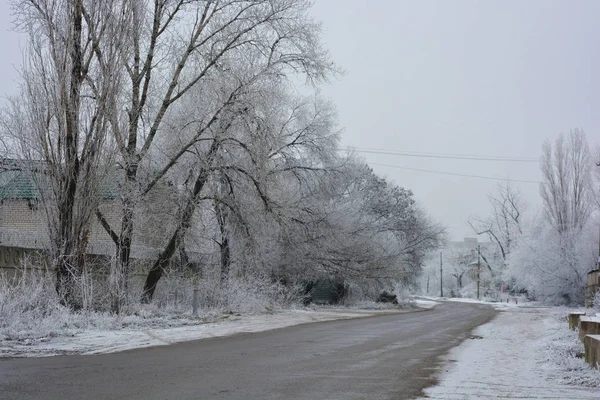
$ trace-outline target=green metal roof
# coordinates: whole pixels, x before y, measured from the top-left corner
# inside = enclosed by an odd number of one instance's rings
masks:
[[[40,199],[40,194],[35,183],[32,178],[25,173],[12,171],[2,174],[4,179],[0,179],[0,199]]]
[[[20,199],[37,200],[42,199],[36,183],[28,172],[18,171],[7,171],[0,173],[0,200],[11,199]],[[111,200],[118,197],[118,190],[115,184],[111,181],[114,177],[110,176],[105,179],[105,182],[100,189],[100,194],[103,200]]]

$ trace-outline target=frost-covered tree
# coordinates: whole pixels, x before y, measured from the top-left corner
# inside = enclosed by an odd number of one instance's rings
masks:
[[[520,193],[508,180],[506,183],[498,185],[495,190],[488,197],[491,211],[488,217],[484,218],[471,217],[468,222],[476,235],[487,237],[492,246],[485,246],[481,251],[482,264],[492,277],[492,283],[495,288],[506,287],[511,288],[514,282],[506,273],[511,253],[518,247],[521,239],[527,227],[526,214],[527,207]]]
[[[14,10],[23,27],[30,29],[32,40],[31,56],[36,58],[34,71],[24,79],[40,81],[40,91],[52,91],[58,115],[63,114],[64,139],[56,142],[66,150],[58,153],[67,168],[77,170],[84,140],[80,140],[75,121],[84,111],[90,115],[86,124],[104,134],[108,130],[111,143],[116,146],[121,207],[121,223],[113,227],[98,208],[96,214],[115,243],[118,269],[123,276],[121,293],[127,290],[132,240],[135,231],[134,218],[144,200],[177,163],[213,129],[228,124],[222,120],[240,111],[239,97],[262,76],[285,85],[287,75],[301,76],[311,82],[324,80],[334,69],[319,41],[319,27],[307,14],[311,2],[304,0],[232,0],[216,1],[158,0],[151,2],[136,0],[121,2],[110,0],[14,0]],[[72,188],[78,179],[77,173],[63,172],[65,186]],[[166,158],[157,156],[167,140],[172,150]],[[42,111],[37,124],[52,122],[53,112],[46,117]],[[59,206],[66,224],[70,224],[66,207]],[[58,83],[53,87],[45,86],[49,77]],[[73,189],[59,191],[73,198]],[[99,146],[90,146],[85,151],[99,151]],[[167,123],[176,119],[185,123],[173,125]],[[197,107],[176,107],[183,102]],[[168,244],[162,254],[170,253]]]
[[[13,6],[18,28],[24,31],[28,38],[22,73],[21,93],[13,99],[3,118],[4,134],[13,146],[13,155],[24,160],[19,166],[25,175],[36,181],[47,219],[52,263],[56,271],[56,289],[65,303],[74,308],[82,306],[76,293],[75,282],[83,271],[92,218],[102,196],[101,191],[112,155],[111,136],[111,109],[118,101],[123,78],[120,68],[122,59],[120,40],[127,31],[128,19],[117,10],[120,2],[109,0],[94,2],[83,0],[56,1],[52,0],[13,0]],[[103,43],[101,51],[94,45],[100,37]]]
[[[495,191],[488,196],[488,198],[491,208],[491,214],[486,218],[471,218],[468,223],[477,235],[485,235],[496,247],[504,262],[517,244],[519,237],[523,234],[524,216],[526,207],[519,191],[509,181],[504,184],[498,185]]]
[[[525,234],[522,243],[510,257],[509,272],[518,287],[528,290],[530,296],[555,304],[582,304],[584,299],[584,288],[587,272],[592,269],[597,259],[598,246],[597,237],[597,223],[590,223],[580,230],[572,230],[567,233],[559,234],[554,227],[544,220],[537,220]]]
[[[549,141],[544,144],[541,165],[543,180],[540,191],[544,207],[544,218],[536,220],[525,234],[523,240],[509,260],[509,269],[515,283],[541,299],[554,303],[583,303],[583,298],[586,273],[594,266],[597,255],[598,243],[597,231],[598,223],[592,218],[594,209],[594,196],[592,169],[594,165],[585,134],[580,130],[574,130],[567,137],[560,135],[553,147]]]
[[[398,187],[375,175],[371,169],[362,163],[351,160],[335,174],[331,174],[316,189],[310,189],[317,195],[301,197],[297,211],[283,229],[282,235],[287,244],[284,248],[281,274],[297,274],[303,271],[305,275],[316,277],[322,276],[337,277],[360,284],[375,281],[385,284],[400,282],[406,285],[414,285],[426,253],[439,245],[443,229],[430,221],[415,202],[410,191]]]
[[[544,142],[541,163],[541,167],[544,181],[540,186],[540,191],[547,219],[559,234],[580,230],[584,227],[592,210],[593,205],[591,171],[594,163],[591,157],[588,143],[585,134],[582,130],[575,129],[566,137],[561,134],[556,141],[553,147],[549,141]]]
[[[146,0],[14,0],[15,13],[32,38],[26,55],[32,58],[24,73],[24,92],[6,118],[5,127],[20,144],[16,151],[26,159],[41,161],[50,172],[46,199],[59,291],[64,293],[83,266],[91,217],[95,216],[114,244],[113,310],[119,312],[127,294],[134,237],[151,237],[154,250],[143,255],[151,260],[141,299],[149,302],[165,270],[176,260],[182,265],[197,263],[187,256],[191,242],[217,254],[207,264],[218,258],[222,287],[232,275],[243,276],[248,270],[275,279],[301,280],[322,276],[414,284],[423,262],[424,254],[438,243],[442,231],[414,201],[412,193],[377,176],[368,166],[352,157],[339,157],[334,107],[317,96],[298,98],[298,80],[306,80],[309,88],[336,72],[320,42],[319,27],[309,15],[310,0],[224,0],[220,1]],[[117,188],[115,212],[118,221],[104,214],[100,193],[106,185]]]
[[[177,248],[189,230],[193,215],[208,206],[213,210],[218,233],[215,242],[220,246],[222,277],[225,282],[233,257],[233,246],[240,250],[255,246],[264,229],[276,229],[271,226],[282,218],[285,208],[271,192],[291,189],[286,180],[298,178],[301,185],[316,180],[329,168],[324,165],[334,156],[337,144],[337,132],[335,128],[335,114],[331,106],[317,98],[298,99],[288,93],[284,87],[260,80],[257,85],[249,86],[246,92],[238,100],[240,105],[237,112],[223,114],[221,121],[205,134],[202,142],[194,146],[190,156],[186,156],[180,164],[187,166],[181,175],[187,178],[181,184],[184,195],[181,211],[167,245],[152,267],[145,285],[145,301],[150,300],[165,267],[176,253]]]

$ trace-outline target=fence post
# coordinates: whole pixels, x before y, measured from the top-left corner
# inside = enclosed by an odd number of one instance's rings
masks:
[[[195,286],[193,292],[193,304],[192,302],[193,310],[193,315],[194,317],[198,317],[198,311],[199,301],[198,296],[199,290],[197,286]]]

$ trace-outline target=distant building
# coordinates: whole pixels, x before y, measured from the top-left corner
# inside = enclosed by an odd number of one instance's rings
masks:
[[[470,258],[470,263],[478,260],[478,249],[481,253],[482,261],[485,265],[485,259],[489,262],[495,257],[495,247],[493,243],[488,241],[480,242],[477,237],[466,237],[461,241],[449,241],[442,250],[443,253],[447,253],[449,256],[454,255],[459,255],[465,258]]]
[[[449,241],[445,247],[447,249],[457,251],[477,251],[477,246],[483,244],[485,247],[485,244],[489,244],[489,242],[483,242],[485,243],[478,242],[478,238],[466,237],[461,241]]]
[[[493,269],[497,262],[496,248],[492,242],[486,241],[479,241],[477,237],[466,237],[461,241],[450,241],[442,248],[432,252],[426,257],[421,282],[423,293],[441,295],[440,284],[443,284],[443,290],[444,296],[459,296],[476,297],[476,284],[479,273],[480,289],[482,294],[490,293],[493,288],[492,280],[495,273]],[[440,282],[440,272],[444,273],[443,278]]]
[[[39,260],[47,258],[47,251],[50,243],[46,216],[42,198],[30,173],[16,170],[0,171],[0,270],[12,270],[19,266],[24,257],[34,257]],[[164,208],[176,209],[177,205],[168,194],[168,189],[163,192],[159,186],[141,205],[134,223],[136,227],[131,248],[131,256],[134,264],[157,257],[165,244],[173,222],[165,217]],[[105,261],[116,255],[116,246],[94,215],[91,221],[90,239],[86,253],[93,259]],[[103,190],[100,208],[106,220],[116,229],[120,228],[121,214],[121,205],[115,188]],[[191,244],[187,249],[191,261],[196,261],[198,249]]]

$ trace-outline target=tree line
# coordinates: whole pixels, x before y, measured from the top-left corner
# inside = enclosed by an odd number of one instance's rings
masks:
[[[468,222],[473,233],[484,240],[480,256],[482,280],[486,282],[487,296],[496,298],[502,290],[513,295],[526,295],[530,298],[554,304],[584,304],[588,272],[597,268],[600,255],[600,203],[599,199],[600,169],[597,164],[600,159],[600,148],[594,153],[583,130],[574,129],[567,134],[561,134],[554,141],[546,140],[543,144],[540,159],[541,176],[539,204],[528,204],[519,190],[509,181],[501,184],[488,196],[490,212],[486,217],[472,216]],[[472,287],[463,286],[463,277],[473,273],[473,264],[479,255],[471,252],[448,251],[444,286],[447,292],[453,291],[458,295],[473,295]],[[432,260],[425,275],[439,279],[439,264]]]
[[[415,284],[426,252],[438,246],[444,232],[415,201],[412,193],[376,175],[360,158],[340,152],[335,107],[319,96],[317,87],[340,72],[320,41],[320,25],[309,16],[309,0],[12,0],[17,27],[27,36],[19,93],[2,112],[1,123],[5,157],[23,160],[22,166],[42,165],[30,172],[40,192],[49,236],[49,250],[57,290],[64,304],[77,309],[83,303],[76,282],[86,271],[91,226],[98,221],[115,247],[110,266],[112,310],[118,312],[131,294],[132,247],[140,230],[139,218],[149,218],[152,207],[159,253],[146,255],[150,262],[139,300],[150,303],[163,274],[174,261],[183,268],[203,268],[201,260],[191,260],[189,248],[200,248],[216,257],[221,284],[225,285],[230,278],[256,274],[284,282],[299,282],[326,276],[363,284],[367,282]],[[107,185],[116,191],[119,222],[111,221],[102,207]]]

